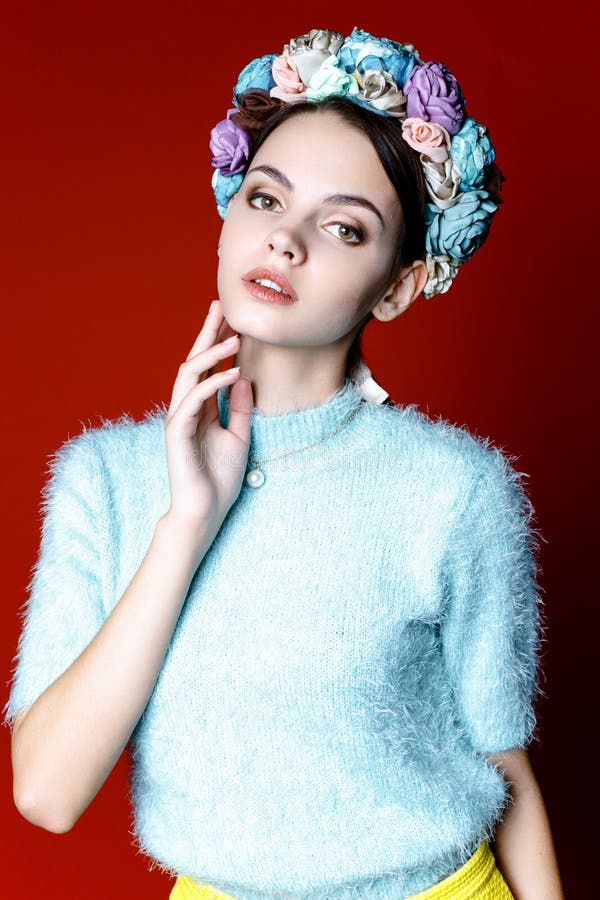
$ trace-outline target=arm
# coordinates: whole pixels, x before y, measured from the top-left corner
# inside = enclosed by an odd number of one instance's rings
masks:
[[[150,546],[140,567],[121,598],[91,643],[63,674],[53,682],[31,706],[16,717],[12,737],[13,797],[19,812],[30,822],[52,832],[63,833],[72,827],[94,798],[119,758],[147,702],[156,680],[195,570],[214,539],[214,531],[206,531],[199,544],[191,544],[188,533],[166,515],[159,520]]]
[[[517,900],[564,900],[561,878],[550,825],[541,792],[527,752],[523,748],[502,753],[485,755],[493,765],[504,771],[505,779],[509,784],[513,802],[496,828],[495,840],[492,847],[499,869]]]
[[[169,412],[164,426],[171,501],[169,510],[158,520],[145,558],[109,616],[100,620],[102,582],[97,533],[105,530],[95,510],[103,493],[100,476],[78,444],[70,444],[48,492],[41,553],[19,655],[19,662],[8,711],[15,714],[12,738],[13,794],[16,807],[30,822],[58,834],[69,830],[88,806],[111,771],[135,728],[156,682],[195,571],[209,549],[242,486],[248,451],[252,403],[251,382],[242,380],[232,391],[228,428],[220,427],[216,395],[219,387],[235,383],[240,370],[214,371],[231,353],[233,345],[219,342],[229,327],[218,306],[208,317],[175,381]],[[48,679],[47,656],[59,672]],[[210,465],[196,463],[205,451]]]

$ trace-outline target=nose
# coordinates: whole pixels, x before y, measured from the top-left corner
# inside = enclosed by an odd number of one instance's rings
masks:
[[[277,256],[287,256],[292,263],[296,265],[304,261],[306,254],[306,250],[303,242],[298,234],[288,226],[281,225],[269,233],[266,239],[269,254],[273,254]]]

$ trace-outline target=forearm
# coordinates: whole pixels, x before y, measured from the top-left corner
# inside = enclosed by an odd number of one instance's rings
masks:
[[[69,830],[92,801],[120,756],[150,697],[196,568],[214,539],[213,530],[189,542],[181,526],[165,516],[157,524],[150,546],[136,574],[98,633],[81,655],[34,703],[14,730],[12,739],[13,793],[18,810],[32,823],[57,833]]]
[[[564,900],[564,896],[551,827],[540,788],[530,768],[521,761],[519,766],[506,770],[513,802],[506,811],[502,821],[498,823],[492,848],[499,868],[516,900]]]

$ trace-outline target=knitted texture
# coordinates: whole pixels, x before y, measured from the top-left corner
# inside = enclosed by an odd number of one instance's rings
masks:
[[[514,900],[512,893],[496,865],[495,858],[488,843],[483,841],[469,860],[459,870],[427,890],[413,895],[405,900]],[[169,895],[169,900],[235,900],[231,895],[216,891],[210,885],[196,882],[188,876],[180,876],[176,881]]]
[[[543,631],[541,590],[536,581],[538,539],[523,479],[504,450],[442,419],[434,421],[412,405],[377,405],[363,401],[355,381],[349,379],[320,406],[276,416],[252,413],[250,455],[260,461],[299,448],[331,433],[363,405],[349,426],[317,445],[263,465],[266,481],[258,490],[245,484],[194,576],[153,692],[131,738],[133,829],[135,844],[169,875],[184,874],[242,900],[314,897],[400,900],[434,885],[466,863],[483,840],[489,840],[511,797],[501,771],[482,755],[527,746],[534,738]],[[43,523],[40,550],[28,591],[5,722],[11,724],[18,709],[32,703],[82,652],[127,588],[148,549],[157,520],[170,506],[162,405],[139,422],[126,415],[70,438],[53,456],[42,500]],[[228,390],[218,392],[220,422],[228,425]]]

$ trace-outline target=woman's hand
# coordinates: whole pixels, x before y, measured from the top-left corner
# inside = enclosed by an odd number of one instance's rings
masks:
[[[220,302],[215,300],[204,324],[176,378],[164,427],[171,498],[168,516],[189,524],[220,526],[240,492],[247,465],[253,397],[250,380],[240,378],[239,370],[225,370],[217,366],[239,350],[240,336],[233,334],[230,343],[223,342],[227,333],[232,331],[225,319]],[[217,390],[231,384],[229,428],[221,427],[218,414]]]

